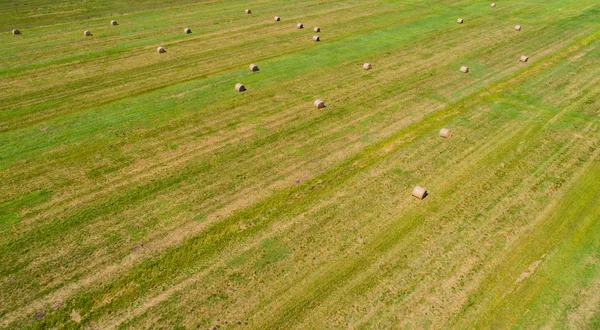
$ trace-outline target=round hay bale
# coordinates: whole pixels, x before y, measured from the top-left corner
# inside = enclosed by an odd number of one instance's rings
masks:
[[[439,133],[441,137],[446,138],[450,138],[452,136],[452,132],[451,130],[446,128],[442,128]]]
[[[303,24],[302,23],[298,23],[297,26],[298,29],[303,29]]]
[[[157,50],[158,53],[164,53],[167,51],[162,47],[158,47]]]
[[[365,69],[363,70],[368,70],[372,69],[372,65],[369,63],[364,63],[363,68]]]
[[[89,30],[85,30],[87,31],[84,31],[84,36],[92,36],[92,34]]]
[[[274,19],[274,20],[278,22],[279,21],[281,20],[279,16],[275,16]]]
[[[516,30],[514,31],[521,31],[521,26],[520,25],[516,25],[514,29]]]
[[[250,64],[249,68],[251,72],[252,71],[255,72],[255,71],[259,71],[259,70],[258,66],[254,64]]]
[[[412,194],[413,196],[421,200],[425,198],[427,195],[427,189],[424,188],[418,185],[413,189]]]
[[[491,3],[491,7],[496,7],[496,3]]]
[[[320,28],[318,27],[314,27],[313,31],[316,33],[319,33],[320,32]]]
[[[235,90],[239,92],[243,92],[247,90],[246,89],[244,85],[240,83],[237,83],[235,86]]]
[[[17,29],[13,29],[12,32],[14,35],[18,35],[22,33]]]
[[[110,26],[117,26],[118,24],[118,23],[116,20],[112,20],[110,24],[112,25]]]
[[[460,18],[457,20],[458,25],[459,24],[463,24],[464,20]]]
[[[245,12],[247,14],[251,14],[252,12],[250,9],[246,9]]]
[[[193,33],[192,32],[190,28],[184,28],[184,33],[189,34]]]
[[[463,73],[468,73],[469,71],[468,67],[466,66],[461,66],[460,71]]]
[[[320,40],[319,36],[313,36],[312,40],[316,42],[320,41]]]
[[[528,57],[524,55],[523,54],[520,58],[520,61],[523,62],[528,62]]]
[[[318,99],[314,101],[314,106],[318,109],[325,108],[325,105],[323,101],[319,99]]]

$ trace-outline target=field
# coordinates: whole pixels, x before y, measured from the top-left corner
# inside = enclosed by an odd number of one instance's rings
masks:
[[[44,328],[133,329],[146,328],[359,329],[408,328],[465,329],[600,328],[600,3],[596,0],[499,0],[494,9],[487,0],[386,0],[134,1],[0,0],[0,128],[0,327],[9,329]],[[410,195],[416,184],[427,188],[429,195],[422,201]],[[440,128],[452,128],[452,138],[440,138]],[[321,27],[320,42],[312,42],[314,26]],[[313,101],[323,99],[327,108],[315,109]],[[248,91],[236,93],[235,83],[243,83]],[[251,62],[260,66],[258,73],[247,70]],[[469,74],[458,71],[465,64]]]

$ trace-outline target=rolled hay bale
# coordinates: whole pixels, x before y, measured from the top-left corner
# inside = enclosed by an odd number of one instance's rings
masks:
[[[240,83],[237,83],[235,86],[235,90],[238,92],[242,92],[246,91],[246,89],[244,85]]]
[[[320,28],[318,27],[314,27],[313,31],[316,33],[319,33],[320,32]]]
[[[258,66],[254,64],[250,64],[249,68],[251,72],[252,71],[255,72],[255,71],[259,71],[259,70]]]
[[[372,65],[369,63],[364,63],[363,66],[364,70],[368,70],[372,69]]]
[[[302,23],[298,23],[297,26],[298,29],[303,29],[303,24]]]
[[[457,20],[458,25],[459,24],[463,24],[464,20],[460,18]]]
[[[110,22],[111,26],[117,26],[118,24],[116,20],[113,20]]]
[[[251,14],[252,12],[250,9],[246,9],[245,12],[247,14]]]
[[[192,33],[191,29],[189,28],[184,28],[184,33],[188,34]]]
[[[524,55],[523,54],[520,58],[520,61],[523,62],[528,62],[528,57]]]
[[[412,194],[413,196],[421,200],[425,198],[427,195],[427,189],[424,188],[418,185],[413,189]]]
[[[157,50],[158,53],[166,53],[166,50],[162,47],[158,47]]]
[[[496,3],[491,3],[490,7],[491,6],[492,7],[496,7]]]
[[[280,21],[281,20],[279,16],[275,16],[274,19],[276,21]]]
[[[325,108],[325,105],[323,101],[319,99],[318,99],[314,101],[314,106],[318,109]]]
[[[85,30],[87,31],[84,31],[84,36],[92,36],[92,34],[89,30]]]
[[[516,25],[514,29],[516,30],[514,31],[521,31],[521,26],[520,25]]]
[[[461,66],[460,71],[463,73],[468,73],[469,71],[468,67],[466,66]]]
[[[320,41],[320,40],[319,36],[313,36],[312,40],[316,42]]]
[[[14,35],[19,35],[22,33],[17,29],[13,29],[12,32]]]
[[[452,132],[451,130],[446,128],[442,128],[439,133],[441,137],[446,138],[450,138],[452,136]]]

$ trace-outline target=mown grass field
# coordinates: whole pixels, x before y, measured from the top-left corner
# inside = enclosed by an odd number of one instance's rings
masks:
[[[501,0],[494,9],[488,1],[459,0],[289,1],[127,1],[1,1],[0,126],[0,327],[12,329],[37,328],[247,328],[262,329],[385,328],[492,329],[515,328],[600,328],[600,10],[598,0]],[[410,196],[417,183],[430,191],[423,201]],[[454,130],[451,139],[441,139],[437,133],[443,126]],[[320,43],[311,41],[314,26],[320,26]],[[312,103],[318,97],[328,107],[317,110]],[[243,83],[248,91],[235,93],[234,84]],[[259,73],[247,70],[251,62],[261,67]],[[361,69],[364,62],[373,63],[372,71]],[[458,72],[461,65],[469,66],[469,74]],[[12,28],[21,28],[22,35],[11,35]],[[530,56],[527,63],[518,62],[521,55]]]

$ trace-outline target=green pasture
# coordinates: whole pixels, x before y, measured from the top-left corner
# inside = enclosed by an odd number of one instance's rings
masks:
[[[600,4],[593,0],[504,0],[492,9],[490,2],[467,0],[229,1],[13,0],[0,2],[2,56],[0,64],[0,327],[11,329],[85,328],[94,329],[128,328],[377,329],[477,329],[600,328]],[[410,196],[415,184],[428,188],[429,195],[422,201]],[[454,131],[450,139],[439,137],[441,127]],[[323,99],[327,108],[315,109],[313,101]],[[236,93],[235,83],[243,83],[248,91]],[[311,41],[318,25],[321,42]],[[469,67],[469,74],[458,72],[462,64]],[[257,73],[247,69],[253,63],[260,67]],[[362,70],[365,62],[373,64],[372,70]]]

